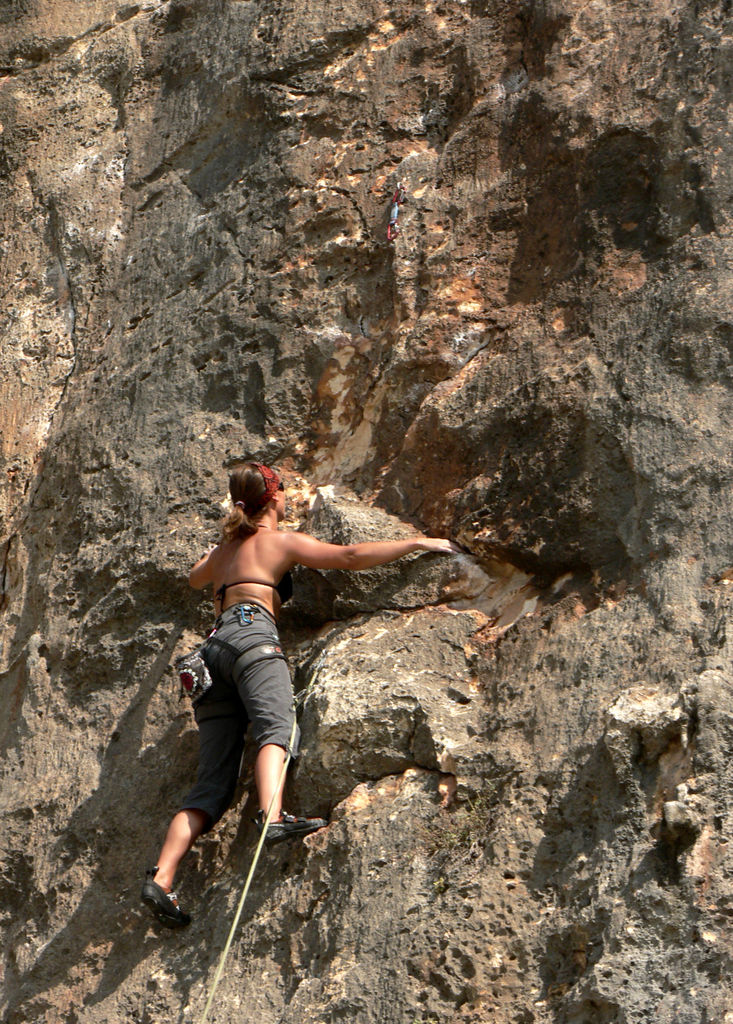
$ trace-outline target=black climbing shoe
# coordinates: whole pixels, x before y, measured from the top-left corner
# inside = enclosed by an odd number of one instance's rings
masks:
[[[296,817],[283,812],[279,819],[270,822],[267,830],[266,841],[270,842],[295,837],[302,837],[327,826],[328,822],[321,818],[310,818]],[[254,821],[260,836],[263,831],[266,815],[261,809]]]
[[[154,876],[158,869],[156,867],[146,872],[146,880],[142,889],[141,898],[159,922],[170,928],[176,928],[188,925],[191,920],[190,915],[181,910],[178,904],[177,896],[174,892],[166,893],[162,887],[153,881]]]

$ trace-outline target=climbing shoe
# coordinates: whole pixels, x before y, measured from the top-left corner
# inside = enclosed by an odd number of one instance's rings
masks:
[[[178,904],[177,895],[173,892],[168,893],[160,886],[153,879],[158,869],[156,867],[146,872],[146,880],[143,886],[141,896],[142,900],[160,923],[170,928],[184,927],[192,921],[190,915],[181,910]]]
[[[278,820],[271,821],[267,829],[266,841],[270,842],[295,837],[301,837],[325,827],[328,823],[325,819],[296,817],[283,812]],[[261,809],[254,821],[259,834],[263,833],[266,815]]]

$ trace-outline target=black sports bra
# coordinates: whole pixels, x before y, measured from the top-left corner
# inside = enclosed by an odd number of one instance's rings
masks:
[[[273,583],[266,581],[252,579],[240,580],[229,583],[222,584],[215,593],[215,600],[219,602],[222,609],[226,590],[237,585],[249,583],[270,587],[276,591],[280,599],[281,604],[285,604],[293,595],[293,580],[291,572],[287,571],[278,583]]]

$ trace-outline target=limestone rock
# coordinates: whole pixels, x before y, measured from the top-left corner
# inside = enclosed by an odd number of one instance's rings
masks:
[[[702,831],[702,823],[699,818],[689,806],[683,800],[666,801],[663,806],[663,817],[666,828],[674,838],[689,836],[693,838]]]
[[[355,573],[338,570],[315,571],[301,568],[296,571],[296,593],[289,615],[316,623],[382,609],[408,609],[443,603],[465,602],[467,606],[479,607],[495,580],[484,572],[474,559],[467,555],[448,556],[420,553],[380,567]],[[320,539],[342,544],[419,536],[417,532],[400,520],[347,495],[336,495],[331,488],[319,488],[305,526],[306,531]]]
[[[326,810],[345,798],[361,781],[377,779],[415,767],[457,775],[460,782],[474,773],[484,759],[486,722],[476,677],[476,652],[471,639],[482,624],[481,618],[469,613],[424,611],[409,615],[380,614],[363,623],[332,631],[317,647],[305,668],[306,685],[301,725],[305,750],[297,774],[297,791],[307,793],[307,804]]]
[[[187,569],[216,538],[228,467],[247,454],[280,467],[292,498],[290,525],[355,539],[420,531],[457,538],[468,553],[452,562],[423,556],[363,578],[304,575],[283,632],[299,685],[315,674],[305,704],[303,761],[289,793],[300,806],[338,801],[331,826],[301,846],[268,851],[235,941],[213,1019],[387,1024],[725,1023],[733,1014],[730,939],[733,863],[731,519],[731,48],[728,4],[651,2],[374,0],[88,0],[84,3],[11,0],[0,10],[0,268],[0,617],[0,815],[0,1016],[10,1024],[198,1021],[254,845],[245,773],[232,810],[186,861],[179,888],[195,919],[187,935],[160,934],[138,907],[139,882],[195,772],[197,736],[189,708],[178,703],[172,658],[211,624],[211,603],[186,587]],[[393,244],[385,239],[390,195],[401,180],[407,196]],[[308,497],[324,492],[308,522]]]
[[[627,756],[642,762],[649,763],[656,761],[664,750],[675,740],[685,749],[688,743],[687,727],[688,717],[678,694],[669,695],[644,687],[637,687],[621,695],[609,710],[605,738],[606,745],[612,754],[623,747]]]

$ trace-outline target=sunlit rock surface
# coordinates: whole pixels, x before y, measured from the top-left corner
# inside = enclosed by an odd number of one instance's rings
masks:
[[[363,1024],[695,1024],[733,1020],[731,977],[731,487],[731,15],[726,2],[581,2],[238,0],[8,2],[0,12],[0,331],[0,654],[2,1019],[11,1024],[199,1021],[255,844],[247,796],[252,750],[231,812],[185,863],[178,889],[195,919],[185,934],[160,932],[137,903],[141,879],[196,768],[196,728],[169,666],[211,622],[211,603],[186,587],[187,568],[216,537],[229,465],[247,453],[281,467],[289,488],[289,524],[341,542],[423,532],[454,537],[465,552],[449,560],[423,555],[363,576],[303,572],[282,628],[300,698],[305,750],[288,786],[293,811],[329,811],[333,823],[303,844],[267,851],[245,910],[210,1020]],[[406,189],[395,242],[386,242],[389,203],[399,181]]]

